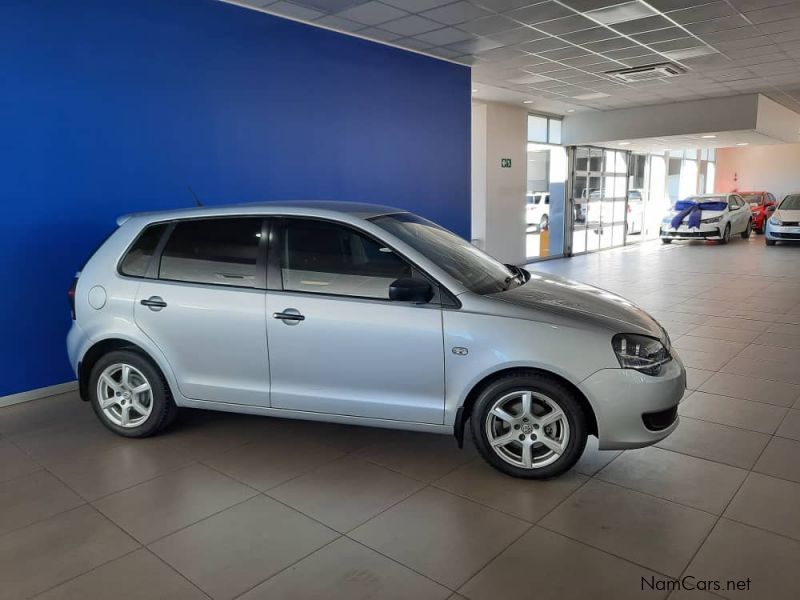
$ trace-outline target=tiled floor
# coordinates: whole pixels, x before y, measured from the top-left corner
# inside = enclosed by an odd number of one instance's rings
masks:
[[[103,430],[88,407],[69,394],[0,409],[0,599],[34,597],[51,599],[128,598],[298,599],[467,598],[472,600],[614,598],[710,599],[715,598],[800,598],[800,381],[800,248],[766,248],[760,237],[723,247],[710,244],[655,244],[539,264],[537,268],[597,284],[633,299],[662,321],[690,370],[680,429],[656,447],[624,452],[598,452],[593,442],[575,470],[554,481],[532,482],[506,478],[487,467],[470,447],[460,452],[450,437],[190,411],[169,432],[149,440],[125,440]],[[668,581],[685,575],[722,582],[722,590],[671,592]],[[727,579],[750,579],[750,592],[724,590]],[[643,579],[660,589],[642,591]]]

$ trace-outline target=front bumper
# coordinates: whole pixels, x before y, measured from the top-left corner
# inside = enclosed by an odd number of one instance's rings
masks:
[[[722,239],[722,231],[717,224],[701,224],[699,228],[690,228],[685,225],[681,225],[678,229],[662,225],[660,231],[660,237],[666,239]]]
[[[673,360],[665,364],[659,376],[649,376],[631,369],[603,369],[595,373],[581,383],[579,387],[588,398],[594,410],[598,428],[599,449],[603,450],[637,448],[651,445],[665,438],[678,426],[677,407],[686,389],[686,374],[683,364],[673,351]]]
[[[771,224],[768,219],[765,231],[765,238],[769,240],[782,241],[800,241],[800,226],[778,226]]]

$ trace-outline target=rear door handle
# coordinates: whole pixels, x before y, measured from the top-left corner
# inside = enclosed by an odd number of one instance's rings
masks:
[[[273,313],[273,318],[281,320],[289,324],[295,324],[305,320],[305,316],[302,315],[297,309],[288,308],[281,312],[277,312]]]
[[[154,311],[159,311],[167,306],[167,304],[161,297],[157,296],[152,296],[149,298],[140,300],[140,303]]]

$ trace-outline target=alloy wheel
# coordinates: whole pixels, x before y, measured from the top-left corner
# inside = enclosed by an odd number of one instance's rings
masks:
[[[566,414],[559,404],[547,395],[532,391],[515,391],[500,397],[493,405],[486,418],[485,429],[489,445],[498,456],[506,462],[514,466],[527,469],[538,469],[554,463],[565,452],[570,439],[570,429]]]
[[[98,379],[97,388],[97,397],[100,408],[108,420],[118,426],[126,428],[134,428],[139,426],[149,418],[153,408],[153,398],[151,385],[141,371],[129,364],[123,363],[115,363],[103,370]]]

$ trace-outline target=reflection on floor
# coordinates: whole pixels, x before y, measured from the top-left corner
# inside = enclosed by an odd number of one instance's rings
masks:
[[[691,375],[678,431],[657,447],[623,452],[599,452],[592,443],[576,469],[560,479],[532,483],[504,477],[486,467],[470,448],[460,452],[449,437],[190,411],[168,433],[150,440],[126,440],[105,432],[87,406],[70,394],[0,409],[0,598],[111,598],[122,598],[449,598],[454,592],[474,600],[549,598],[798,598],[800,592],[800,440],[800,247],[765,248],[761,237],[728,245],[643,243],[635,247],[539,264],[535,268],[584,280],[625,295],[649,310],[666,326]],[[683,575],[722,581],[719,591],[670,593],[668,580]],[[750,593],[724,589],[727,580],[750,580]]]

